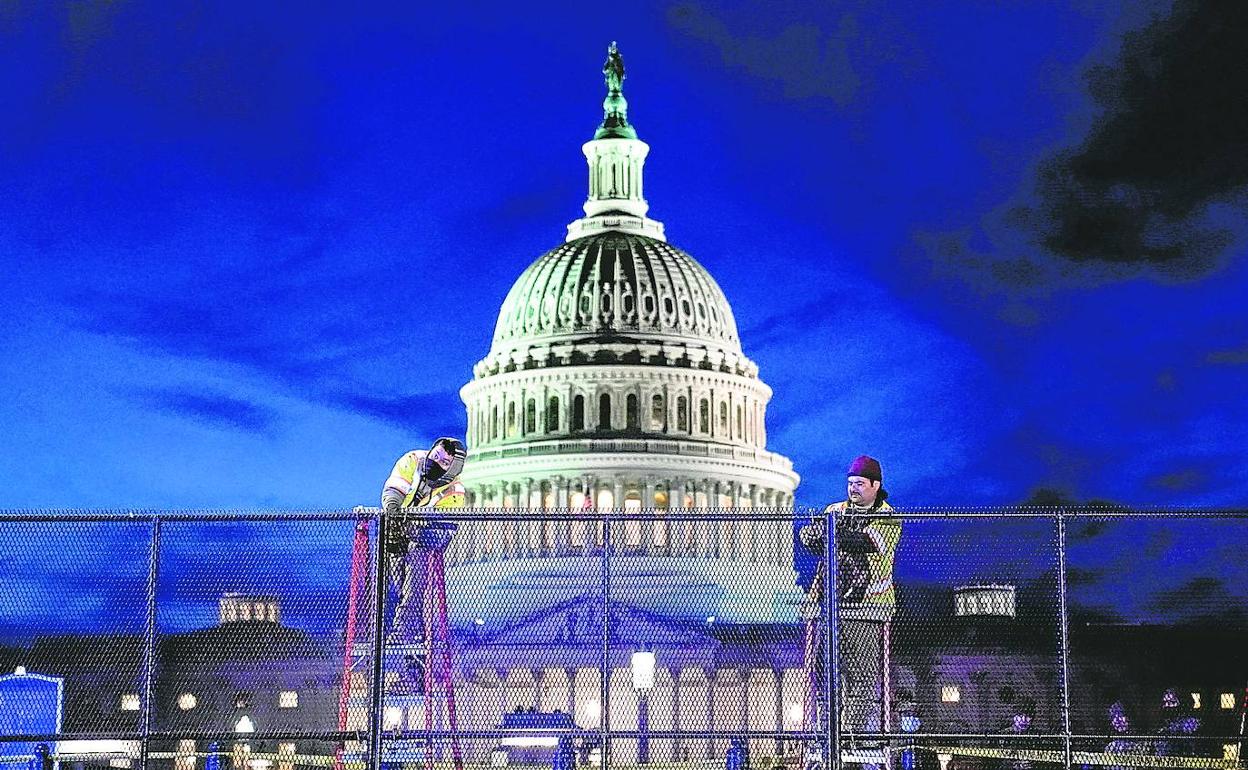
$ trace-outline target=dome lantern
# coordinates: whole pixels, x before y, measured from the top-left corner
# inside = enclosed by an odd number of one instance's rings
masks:
[[[650,146],[637,138],[636,130],[628,121],[626,100],[623,94],[624,62],[614,40],[608,50],[608,57],[602,68],[607,94],[603,102],[604,117],[592,140],[581,146],[588,165],[588,196],[583,208],[586,216],[569,224],[566,240],[571,241],[608,230],[626,231],[645,235],[660,241],[665,240],[663,224],[646,216],[649,206],[643,195],[643,168]]]

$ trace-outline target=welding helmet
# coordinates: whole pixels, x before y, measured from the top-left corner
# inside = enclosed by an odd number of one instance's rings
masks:
[[[466,446],[456,438],[444,437],[436,440],[431,448],[419,462],[418,467],[420,478],[429,488],[452,481],[457,478],[462,471],[466,457]]]

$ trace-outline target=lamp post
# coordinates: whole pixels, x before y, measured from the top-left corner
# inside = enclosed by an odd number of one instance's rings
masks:
[[[656,659],[654,652],[643,649],[631,653],[630,666],[633,686],[638,696],[638,727],[640,735],[638,742],[638,764],[644,765],[649,763],[648,726],[648,704],[647,697],[655,682]]]

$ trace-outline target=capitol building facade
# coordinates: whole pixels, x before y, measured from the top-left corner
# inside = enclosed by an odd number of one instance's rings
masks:
[[[642,176],[649,149],[629,122],[622,89],[623,63],[613,46],[606,66],[607,88],[602,125],[582,149],[589,165],[584,216],[568,225],[566,239],[523,270],[502,304],[491,346],[460,393],[467,409],[469,458],[462,476],[472,509],[502,509],[515,515],[462,523],[445,557],[452,621],[458,637],[456,664],[463,728],[493,729],[515,710],[569,713],[581,728],[598,728],[608,696],[611,729],[687,731],[793,730],[802,728],[803,677],[798,609],[803,599],[794,568],[792,506],[799,478],[788,459],[766,448],[766,411],[772,392],[742,348],[731,306],[711,275],[692,256],[667,242],[663,224],[649,217]],[[690,759],[721,755],[727,741],[665,739],[653,741],[654,758]],[[639,649],[655,653],[655,687],[643,706],[631,682],[630,656]],[[609,628],[609,682],[601,682],[605,626]],[[610,552],[610,589],[600,580],[603,550]],[[636,758],[637,746],[618,745],[612,755]],[[782,749],[778,741],[754,747],[766,756]]]

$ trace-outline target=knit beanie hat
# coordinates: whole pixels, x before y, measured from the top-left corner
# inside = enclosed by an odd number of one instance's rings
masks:
[[[847,476],[858,476],[877,481],[882,483],[882,470],[879,462],[875,459],[869,456],[863,455],[855,459],[848,468]]]

